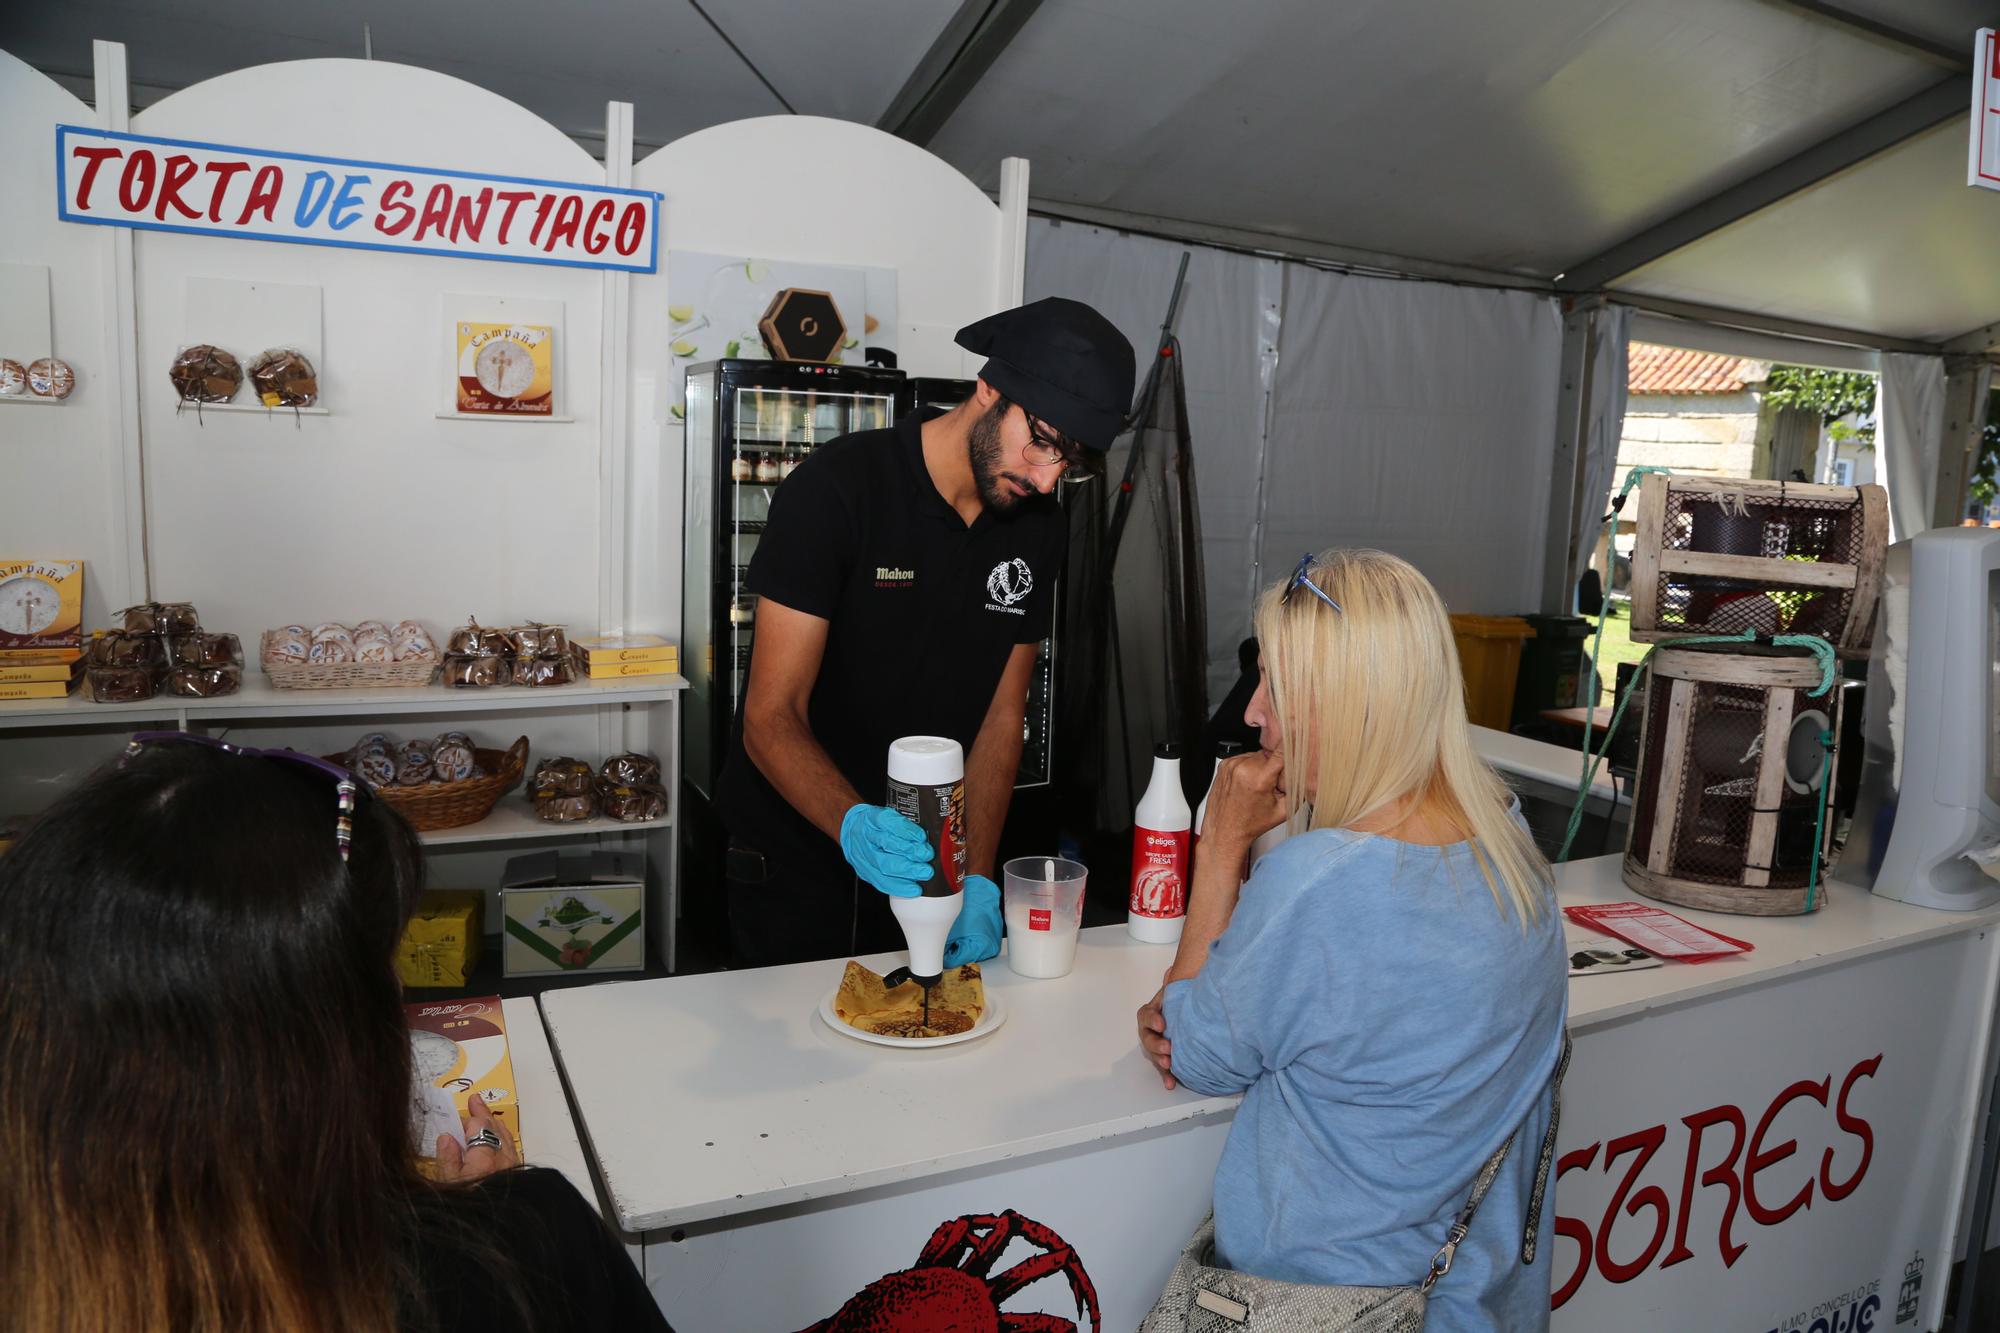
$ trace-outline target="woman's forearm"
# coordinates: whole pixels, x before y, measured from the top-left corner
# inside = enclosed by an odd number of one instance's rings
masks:
[[[1204,837],[1197,851],[1187,911],[1177,954],[1165,980],[1169,982],[1193,978],[1203,967],[1211,945],[1229,925],[1241,885],[1241,870],[1250,848],[1249,841],[1231,836]]]

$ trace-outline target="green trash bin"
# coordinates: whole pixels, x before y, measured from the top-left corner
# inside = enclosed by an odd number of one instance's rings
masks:
[[[1595,622],[1584,617],[1531,614],[1524,617],[1536,634],[1523,645],[1513,702],[1510,727],[1537,722],[1544,709],[1580,706],[1579,681],[1588,669],[1587,641],[1595,631]]]

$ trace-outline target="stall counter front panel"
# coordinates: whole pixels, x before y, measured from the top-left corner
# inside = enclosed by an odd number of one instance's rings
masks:
[[[643,1239],[647,1279],[671,1320],[689,1330],[805,1327],[834,1313],[885,1275],[912,1267],[932,1233],[966,1219],[976,1235],[994,1218],[1013,1230],[996,1273],[1040,1253],[1068,1251],[1055,1270],[1005,1300],[1007,1312],[1041,1311],[1090,1327],[1063,1272],[1081,1273],[1100,1299],[1105,1328],[1134,1328],[1157,1294],[1180,1245],[1201,1220],[1235,1100],[1164,1091],[1134,1045],[1134,1011],[1156,988],[1172,953],[1107,927],[1085,932],[1075,972],[1059,981],[1023,981],[997,959],[985,971],[1008,1016],[991,1036],[942,1050],[886,1051],[829,1030],[816,1011],[839,977],[837,962],[582,988],[545,995],[542,1006],[617,1221]],[[1574,981],[1570,1024],[1577,1041],[1559,1137],[1555,1243],[1548,1259],[1557,1329],[1881,1329],[1938,1327],[1962,1204],[2000,967],[2000,910],[1961,916],[1925,911],[1834,885],[1826,911],[1805,919],[1683,915],[1757,946],[1743,958]],[[1565,905],[1628,899],[1614,856],[1561,867],[1558,893]]]

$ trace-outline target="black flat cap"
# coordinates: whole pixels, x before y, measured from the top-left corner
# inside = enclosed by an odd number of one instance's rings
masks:
[[[1088,449],[1103,451],[1113,442],[1130,407],[1135,377],[1135,356],[1130,342],[1103,316],[1088,304],[1060,297],[1051,297],[986,317],[957,331],[956,342],[967,350],[990,357],[979,376],[1028,412]]]

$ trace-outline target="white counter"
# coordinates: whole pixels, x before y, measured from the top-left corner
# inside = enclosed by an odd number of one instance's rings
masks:
[[[1475,751],[1517,788],[1526,784],[1553,799],[1574,801],[1581,777],[1584,758],[1581,751],[1521,736],[1506,731],[1474,725],[1471,729]],[[1602,764],[1593,778],[1587,809],[1594,814],[1606,814],[1615,806],[1629,806],[1630,794],[1619,791],[1610,776],[1608,764]]]
[[[594,1207],[599,1207],[599,1198],[535,1000],[527,996],[502,1000],[510,1057],[515,1077],[515,1089],[523,1162],[528,1165],[551,1168],[561,1172]]]
[[[647,1278],[677,1327],[777,1326],[823,1318],[874,1275],[907,1265],[940,1219],[1015,1207],[1060,1231],[1085,1256],[1106,1300],[1107,1328],[1137,1323],[1178,1243],[1197,1220],[1235,1099],[1165,1091],[1136,1047],[1134,1010],[1157,989],[1173,949],[1137,944],[1120,925],[1086,931],[1072,976],[1047,982],[1016,978],[1000,959],[986,965],[986,982],[1008,1013],[992,1035],[928,1052],[882,1049],[829,1030],[816,1009],[841,976],[838,962],[592,986],[544,994],[542,1010],[618,1224],[645,1235]],[[1683,1118],[1714,1103],[1740,1105],[1754,1127],[1777,1092],[1793,1095],[1778,1130],[1797,1141],[1807,1178],[1822,1151],[1817,1117],[1826,1121],[1826,1174],[1852,1169],[1852,1140],[1839,1138],[1831,1106],[1876,1120],[1868,1187],[1851,1201],[1798,1211],[1790,1229],[1736,1223],[1766,1262],[1733,1269],[1712,1255],[1606,1283],[1571,1239],[1559,1235],[1554,1270],[1590,1279],[1557,1327],[1591,1327],[1659,1289],[1691,1302],[1748,1299],[1718,1281],[1776,1283],[1760,1300],[1805,1303],[1827,1262],[1875,1263],[1885,1207],[1935,1261],[1956,1217],[1979,1095],[2000,954],[1990,943],[2000,912],[1934,913],[1832,885],[1825,910],[1807,918],[1751,918],[1671,910],[1756,946],[1742,958],[1573,981],[1570,1019],[1579,1047],[1563,1121],[1563,1213],[1616,1232],[1611,1252],[1645,1250],[1649,1216],[1622,1212],[1633,1134],[1657,1119],[1671,1145]],[[1559,868],[1559,896],[1565,904],[1631,899],[1609,856]],[[1720,1187],[1683,1193],[1683,1160],[1670,1145],[1645,1169],[1674,1207],[1720,1213]],[[790,1288],[745,1296],[746,1273],[779,1246],[811,1267],[805,1296]],[[1798,1170],[1761,1167],[1765,1195],[1786,1198]],[[1811,1233],[1861,1218],[1870,1229],[1852,1243]],[[1714,1132],[1691,1148],[1707,1170],[1724,1145]],[[1796,1080],[1831,1078],[1825,1097],[1798,1099]],[[1694,1233],[1715,1247],[1716,1220],[1704,1214]],[[1942,1299],[1942,1274],[1922,1296],[1928,1309]],[[1875,1056],[1883,1077],[1849,1072]],[[1797,1256],[1771,1238],[1797,1233]],[[898,957],[865,960],[885,971]]]

